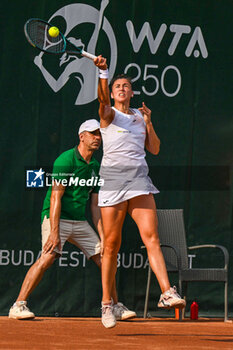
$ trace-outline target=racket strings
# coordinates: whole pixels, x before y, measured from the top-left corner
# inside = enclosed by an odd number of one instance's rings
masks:
[[[28,35],[33,43],[40,49],[45,50],[48,52],[55,53],[59,53],[64,52],[65,47],[65,43],[61,34],[60,34],[56,37],[51,37],[48,32],[48,31],[51,26],[46,23],[42,22],[43,21],[33,20],[35,21],[30,21],[27,26],[27,31]]]

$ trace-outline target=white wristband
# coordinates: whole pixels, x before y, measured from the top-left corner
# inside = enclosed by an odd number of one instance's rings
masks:
[[[99,78],[104,79],[108,79],[109,75],[109,73],[108,69],[104,70],[99,69]]]

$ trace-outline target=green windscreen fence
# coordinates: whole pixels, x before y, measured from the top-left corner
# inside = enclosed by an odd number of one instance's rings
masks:
[[[230,39],[233,4],[231,0],[164,0],[152,0],[44,1],[2,1],[0,5],[1,51],[0,55],[1,115],[1,125],[0,152],[1,156],[0,247],[0,314],[5,316],[16,298],[25,275],[31,265],[36,261],[41,249],[40,214],[47,187],[36,188],[28,187],[28,174],[35,170],[48,171],[59,154],[78,144],[77,129],[84,120],[98,117],[97,85],[98,73],[92,61],[86,58],[67,54],[47,55],[30,46],[24,35],[24,23],[30,18],[41,18],[58,26],[71,42],[91,53],[107,57],[111,77],[117,74],[126,73],[132,77],[134,94],[131,107],[140,107],[143,101],[152,111],[153,126],[161,140],[161,150],[158,156],[146,154],[151,178],[161,192],[155,196],[157,208],[183,208],[184,212],[188,246],[211,243],[224,245],[230,253],[229,280],[229,312],[233,306],[232,249],[232,153],[233,149],[232,88],[232,44]],[[101,285],[99,269],[75,247],[67,243],[62,257],[46,272],[42,281],[29,298],[29,305],[36,315],[100,316]],[[137,227],[128,216],[123,227],[122,245],[118,257],[117,284],[119,299],[142,316],[145,294],[148,262]],[[194,299],[198,301],[200,314],[223,316],[223,283],[199,283],[189,284],[187,310]],[[223,266],[222,254],[208,251],[192,258],[193,267]],[[151,314],[167,315],[157,309],[156,305],[160,292],[158,284],[154,277],[149,306]],[[177,285],[177,276],[170,275],[172,283]],[[101,160],[102,151],[96,153],[96,159]]]

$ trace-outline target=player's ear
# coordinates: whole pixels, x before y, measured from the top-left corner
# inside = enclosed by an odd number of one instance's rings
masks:
[[[131,97],[134,97],[134,92],[132,91]]]
[[[111,97],[113,100],[113,95],[111,91]]]

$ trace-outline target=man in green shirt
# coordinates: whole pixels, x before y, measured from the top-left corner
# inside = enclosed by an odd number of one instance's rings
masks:
[[[9,311],[9,317],[16,319],[31,319],[35,317],[34,313],[30,311],[27,306],[27,299],[42,278],[45,271],[52,265],[56,258],[61,256],[64,243],[68,241],[81,249],[88,259],[92,260],[101,268],[101,256],[103,252],[103,232],[98,203],[98,192],[101,181],[98,176],[99,172],[99,163],[92,156],[95,150],[99,149],[101,142],[101,138],[99,122],[93,118],[83,123],[79,129],[79,137],[80,141],[78,146],[63,153],[55,160],[53,168],[52,184],[47,193],[44,202],[42,212],[42,252],[41,256],[31,267],[26,275],[17,299]],[[127,309],[122,303],[118,303],[115,281],[113,282],[112,292],[113,306],[117,318],[122,320],[134,317],[136,316],[135,312]],[[86,205],[89,198],[92,217],[92,220],[99,234],[100,238],[88,223],[85,216]]]

